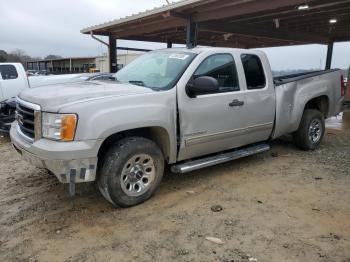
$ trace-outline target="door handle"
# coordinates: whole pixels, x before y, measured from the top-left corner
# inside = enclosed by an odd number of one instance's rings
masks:
[[[244,101],[241,101],[236,99],[234,100],[230,103],[229,104],[230,108],[231,107],[243,106],[244,105]]]

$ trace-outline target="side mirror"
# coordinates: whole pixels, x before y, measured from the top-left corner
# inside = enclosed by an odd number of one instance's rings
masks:
[[[189,82],[186,88],[188,93],[190,97],[195,97],[198,95],[202,95],[206,94],[215,93],[219,90],[219,84],[217,80],[215,78],[206,76],[202,76],[195,79]]]

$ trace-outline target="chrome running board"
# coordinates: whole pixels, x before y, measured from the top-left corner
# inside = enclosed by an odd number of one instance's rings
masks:
[[[269,150],[270,146],[267,144],[260,144],[256,145],[250,146],[243,148],[234,150],[234,151],[227,152],[216,155],[203,158],[174,165],[170,168],[173,173],[185,173],[193,171],[199,169],[215,165],[234,160],[259,153],[261,153]]]

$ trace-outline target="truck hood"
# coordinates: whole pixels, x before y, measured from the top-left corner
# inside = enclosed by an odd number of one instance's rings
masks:
[[[83,102],[88,100],[99,99],[114,96],[123,96],[144,94],[156,92],[149,88],[128,84],[124,84],[116,82],[90,81],[85,81],[87,82],[74,83],[40,87],[38,88],[28,89],[20,93],[19,97],[28,102],[40,105],[44,111],[54,108],[61,108],[68,105],[79,102]]]

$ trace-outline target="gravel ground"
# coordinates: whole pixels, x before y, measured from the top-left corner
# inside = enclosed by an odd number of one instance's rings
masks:
[[[160,188],[152,199],[141,205],[127,209],[115,209],[103,199],[92,184],[78,185],[76,198],[69,198],[67,186],[59,184],[56,179],[43,170],[36,169],[20,159],[7,138],[0,138],[0,261],[236,261],[331,261],[350,262],[350,131],[328,129],[324,144],[314,152],[298,151],[288,137],[274,142],[271,151],[229,163],[184,175],[166,174]]]

